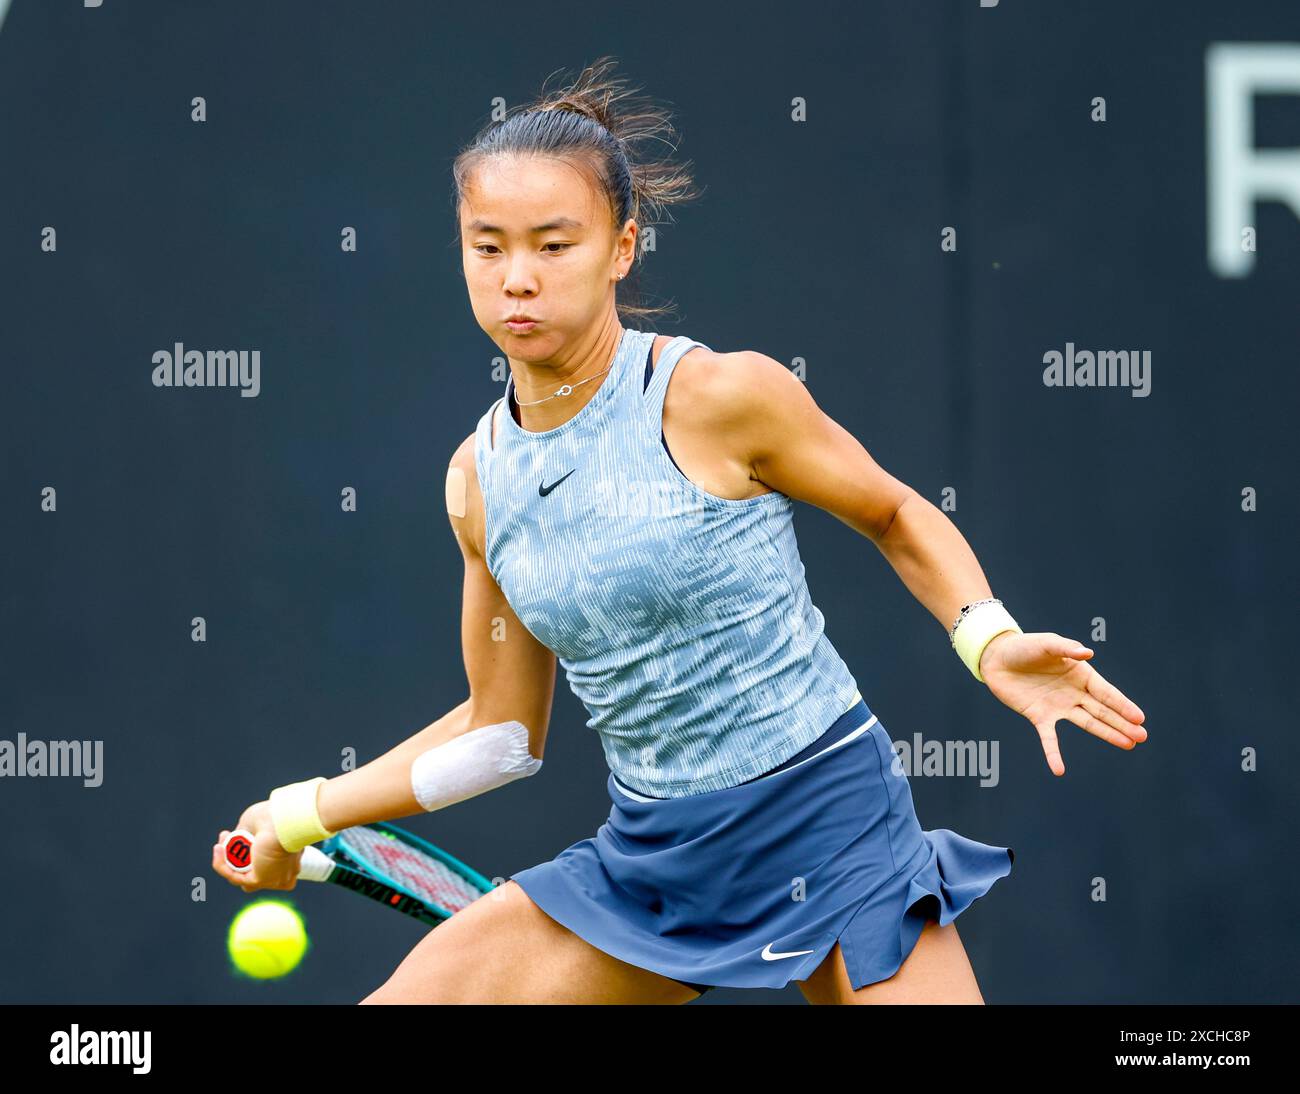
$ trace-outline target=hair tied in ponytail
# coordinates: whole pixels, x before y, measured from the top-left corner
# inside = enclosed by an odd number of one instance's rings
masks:
[[[505,118],[487,124],[458,155],[453,165],[453,209],[458,218],[467,184],[476,168],[487,159],[537,157],[569,161],[579,168],[608,202],[614,231],[619,233],[630,218],[643,230],[661,222],[656,218],[663,213],[670,222],[669,207],[698,196],[688,162],[683,164],[642,151],[666,146],[675,151],[677,134],[668,112],[638,94],[612,72],[616,59],[604,57],[583,69],[569,85],[547,94],[546,89],[531,103],[512,109]],[[672,310],[617,301],[622,318],[653,319]],[[633,269],[639,267],[643,253],[639,248]]]

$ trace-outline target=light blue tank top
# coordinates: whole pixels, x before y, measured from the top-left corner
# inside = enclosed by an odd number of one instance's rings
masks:
[[[810,600],[792,523],[793,500],[777,491],[741,500],[716,497],[684,476],[662,442],[662,410],[667,385],[677,361],[700,342],[677,336],[664,348],[643,391],[644,366],[656,335],[624,328],[611,368],[590,400],[567,422],[543,433],[524,430],[509,411],[514,379],[477,423],[475,463],[485,507],[486,564],[519,619],[557,658],[600,739],[607,763],[618,781],[649,796],[671,798],[724,789],[765,773],[815,740],[860,697],[855,679],[824,633],[824,617]],[[496,444],[492,443],[492,415],[498,415]]]

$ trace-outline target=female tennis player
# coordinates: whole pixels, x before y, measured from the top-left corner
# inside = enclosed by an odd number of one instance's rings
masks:
[[[953,920],[1011,869],[1013,851],[919,824],[887,731],[868,707],[810,599],[792,525],[793,498],[823,508],[869,539],[948,634],[962,662],[997,698],[1034,724],[1051,771],[1064,774],[1054,726],[1061,718],[1126,751],[1146,738],[1143,712],[1087,664],[1094,651],[1055,633],[1024,633],[992,593],[968,544],[944,513],[883,470],[780,363],[755,351],[716,352],[698,341],[624,327],[621,318],[655,312],[618,301],[619,284],[637,264],[641,215],[691,195],[688,170],[665,160],[642,160],[637,150],[674,132],[665,114],[630,94],[603,58],[565,88],[488,125],[454,163],[464,273],[475,318],[510,363],[506,387],[452,457],[445,484],[449,519],[464,559],[462,644],[471,695],[458,708],[357,771],[278,787],[239,819],[254,835],[253,871],[236,875],[213,846],[213,868],[243,889],[293,888],[302,847],[344,827],[441,808],[536,772],[542,765],[558,659],[600,738],[609,769],[610,815],[594,836],[513,877],[430,932],[366,1002],[685,1002],[712,986],[781,987],[794,980],[811,1003],[984,1002]]]

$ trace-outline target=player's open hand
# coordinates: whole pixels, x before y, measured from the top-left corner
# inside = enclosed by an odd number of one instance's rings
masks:
[[[269,802],[263,801],[248,807],[241,816],[236,827],[253,833],[252,868],[246,871],[237,871],[227,862],[223,845],[230,831],[222,829],[213,848],[213,870],[248,893],[261,889],[291,890],[297,884],[302,852],[287,852],[277,838],[271,815]]]
[[[1031,721],[1039,734],[1050,770],[1056,775],[1063,775],[1065,770],[1055,731],[1056,722],[1063,718],[1116,747],[1129,750],[1147,738],[1143,711],[1087,663],[1094,652],[1075,641],[1050,632],[1020,634],[1008,631],[997,636],[984,648],[978,668],[989,688],[999,700]]]

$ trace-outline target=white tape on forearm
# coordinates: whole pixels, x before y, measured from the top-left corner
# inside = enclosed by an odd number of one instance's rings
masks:
[[[432,811],[466,799],[519,778],[534,775],[544,762],[530,755],[527,728],[517,720],[479,727],[421,753],[412,763],[411,780],[414,796],[425,811]]]

